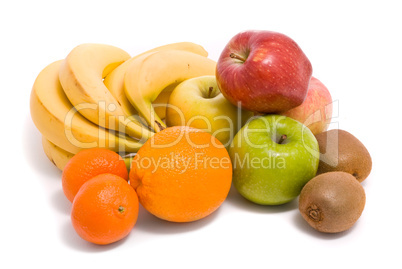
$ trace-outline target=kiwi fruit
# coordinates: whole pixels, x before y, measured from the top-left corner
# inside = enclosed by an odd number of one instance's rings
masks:
[[[303,188],[299,197],[299,210],[303,218],[315,229],[321,232],[328,233],[336,233],[345,231],[352,227],[362,214],[365,204],[366,198],[364,189],[360,183],[349,173],[336,171],[337,172],[330,172],[319,175],[310,180]]]
[[[335,171],[341,171],[349,173],[355,177],[360,182],[366,179],[370,174],[372,167],[372,159],[366,147],[353,135],[346,131],[338,129],[334,129],[315,135],[319,145],[320,154],[320,158],[317,175],[328,172]]]

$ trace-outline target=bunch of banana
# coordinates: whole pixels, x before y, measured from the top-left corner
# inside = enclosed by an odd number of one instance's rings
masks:
[[[165,127],[163,120],[165,116],[167,103],[171,92],[177,84],[188,78],[204,75],[214,75],[216,63],[207,57],[207,52],[199,45],[189,42],[181,42],[158,47],[133,57],[123,50],[113,46],[98,44],[83,44],[76,47],[69,53],[65,59],[51,63],[40,72],[34,83],[31,94],[30,107],[32,119],[42,136],[43,149],[50,160],[61,170],[70,158],[83,149],[97,147],[106,148],[124,155],[137,152],[146,140]]]

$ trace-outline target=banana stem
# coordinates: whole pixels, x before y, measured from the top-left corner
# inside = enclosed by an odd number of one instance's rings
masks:
[[[161,123],[156,120],[155,119],[155,123],[158,125],[159,131],[161,131],[165,129],[165,128]]]

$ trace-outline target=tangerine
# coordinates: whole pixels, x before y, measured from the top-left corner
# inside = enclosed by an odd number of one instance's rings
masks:
[[[72,205],[71,218],[73,226],[79,236],[87,241],[97,244],[103,245],[112,243],[122,239],[128,235],[134,226],[138,218],[139,204],[137,194],[124,178],[111,174],[101,174],[96,176],[84,183],[76,195]]]
[[[128,171],[125,162],[120,155],[115,152],[108,149],[98,148],[93,148],[87,149],[81,151],[72,157],[66,165],[62,173],[62,185],[65,196],[72,202],[75,196],[83,184],[90,179],[100,174],[109,173],[119,176],[128,181]]]
[[[228,195],[232,180],[232,165],[227,150],[217,139],[210,134],[202,130],[184,126],[173,126],[165,129],[157,133],[144,144],[133,159],[129,176],[129,182],[136,191],[140,202],[147,211],[162,219],[175,222],[188,222],[198,220],[207,216],[219,208]]]

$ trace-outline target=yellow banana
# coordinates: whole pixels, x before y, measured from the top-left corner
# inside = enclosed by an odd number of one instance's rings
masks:
[[[130,55],[122,49],[112,46],[100,44],[83,44],[74,48],[68,55],[61,66],[59,74],[60,82],[68,98],[73,105],[81,107],[80,112],[82,115],[94,123],[103,127],[125,133],[133,137],[146,140],[152,136],[153,132],[146,128],[138,121],[130,117],[113,95],[109,92],[108,88],[104,85],[103,80],[112,70],[130,58]]]
[[[157,114],[161,120],[165,119],[166,115],[166,108],[171,94],[174,89],[178,84],[179,83],[175,83],[168,86],[164,89],[163,90],[153,102],[152,101],[153,109],[155,110],[156,116]]]
[[[216,62],[208,58],[191,52],[179,50],[165,50],[160,51],[134,59],[127,68],[124,79],[124,88],[126,96],[131,103],[146,121],[153,130],[159,131],[166,126],[157,114],[156,114],[152,104],[166,87],[172,84],[179,83],[190,78],[206,75],[215,75]]]
[[[140,54],[126,61],[117,67],[110,73],[105,77],[104,82],[105,85],[113,96],[118,102],[126,115],[134,116],[139,114],[136,110],[131,104],[127,98],[124,91],[124,76],[128,67],[136,58],[141,57],[146,54],[148,55],[153,52],[165,50],[171,50],[171,49],[187,51],[191,52],[207,57],[208,55],[207,51],[201,46],[197,44],[189,42],[179,42],[157,47]],[[158,104],[155,110],[158,116],[162,119],[165,117],[166,108],[162,104],[167,104],[170,94],[174,87],[169,87],[164,90],[154,102],[154,104]]]
[[[62,171],[68,162],[75,154],[69,152],[55,145],[44,137],[43,135],[42,137],[42,145],[45,153],[49,160],[58,168]],[[132,154],[126,154],[122,156],[122,158],[125,162],[128,171],[130,170],[131,162],[135,155],[135,153],[130,153]]]
[[[50,64],[41,71],[35,81],[31,93],[30,106],[31,116],[36,126],[43,136],[54,144],[71,153],[76,153],[85,148],[100,147],[110,149],[117,152],[135,152],[143,145],[140,142],[125,135],[107,130],[89,121],[79,113],[80,107],[73,107],[64,92],[59,80],[59,71],[62,64],[62,60]]]
[[[49,160],[58,168],[62,171],[68,162],[74,155],[74,154],[67,151],[55,145],[44,137],[43,135],[42,138],[42,146],[45,153]]]

